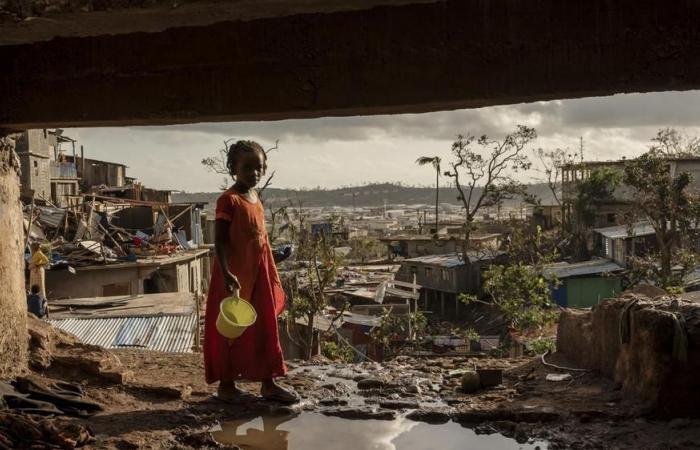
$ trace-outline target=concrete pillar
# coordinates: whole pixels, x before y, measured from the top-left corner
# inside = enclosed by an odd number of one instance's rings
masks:
[[[0,378],[9,377],[25,368],[27,364],[27,322],[23,252],[24,242],[23,221],[19,198],[20,194],[19,178],[20,166],[14,151],[15,140],[8,136],[0,135],[0,284],[0,337]]]

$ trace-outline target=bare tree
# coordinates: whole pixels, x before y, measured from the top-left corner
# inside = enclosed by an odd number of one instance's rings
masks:
[[[226,175],[220,188],[224,190],[228,188],[228,181],[230,174],[227,165],[228,149],[233,142],[237,140],[236,138],[231,138],[223,141],[223,148],[220,148],[215,156],[210,157],[206,157],[201,160],[201,164],[205,166],[209,171],[217,174]],[[276,172],[272,171],[267,177],[258,190],[258,195],[262,198],[264,190],[271,185],[271,184]],[[279,140],[276,140],[274,146],[265,150],[265,153],[269,156],[270,153],[278,149]]]
[[[416,163],[421,166],[431,164],[436,171],[436,186],[435,209],[435,232],[438,233],[439,223],[439,180],[441,169],[441,158],[437,156],[429,157],[424,156],[417,159]]]
[[[519,184],[513,177],[511,173],[531,168],[531,163],[525,152],[525,147],[537,137],[536,132],[534,128],[519,125],[516,131],[505,136],[503,140],[493,140],[484,135],[479,138],[469,135],[459,135],[457,139],[452,145],[453,161],[449,163],[451,170],[445,172],[446,176],[452,178],[457,189],[465,211],[465,234],[464,251],[468,249],[470,235],[477,212],[489,203],[489,199],[496,197],[499,191],[511,191]]]
[[[700,156],[700,138],[695,136],[689,136],[684,134],[673,128],[663,128],[657,132],[657,135],[652,139],[652,144],[649,151],[658,157],[675,158],[690,157],[696,157]]]

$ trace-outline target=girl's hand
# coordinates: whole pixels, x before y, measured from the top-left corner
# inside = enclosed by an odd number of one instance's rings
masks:
[[[223,273],[224,281],[224,286],[226,290],[229,294],[232,294],[234,290],[240,290],[241,286],[239,281],[236,276],[231,273],[227,271]]]

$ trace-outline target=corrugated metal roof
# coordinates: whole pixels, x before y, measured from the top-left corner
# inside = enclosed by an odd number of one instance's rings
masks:
[[[191,353],[194,342],[194,337],[197,323],[195,314],[188,315],[165,315],[146,317],[124,317],[106,318],[49,320],[52,325],[74,335],[85,343],[113,349],[132,347],[155,351],[178,353]]]
[[[594,231],[609,239],[617,239],[637,236],[635,237],[653,235],[655,232],[652,226],[647,222],[640,222],[634,224],[631,228],[626,225],[615,226],[595,229]]]
[[[37,220],[41,225],[48,226],[54,228],[59,228],[63,223],[66,211],[58,208],[46,206],[35,206],[35,209],[39,212],[39,216]]]
[[[403,262],[415,262],[419,263],[439,266],[447,268],[451,268],[461,266],[465,264],[464,260],[462,260],[458,254],[444,254],[442,255],[431,255],[418,257],[407,259]],[[504,251],[485,250],[473,251],[468,252],[467,255],[469,258],[470,262],[475,262],[493,259],[498,256],[506,253]]]
[[[596,259],[578,263],[558,263],[551,265],[543,270],[543,274],[546,276],[554,275],[558,278],[565,278],[585,275],[598,274],[623,270],[623,267],[612,261],[604,259]]]

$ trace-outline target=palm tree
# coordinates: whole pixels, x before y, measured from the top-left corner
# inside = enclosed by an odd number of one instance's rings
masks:
[[[424,156],[417,159],[416,163],[421,166],[431,164],[436,171],[436,189],[435,212],[435,232],[438,233],[439,220],[438,216],[439,196],[439,184],[440,170],[441,158],[437,156],[429,157]]]

